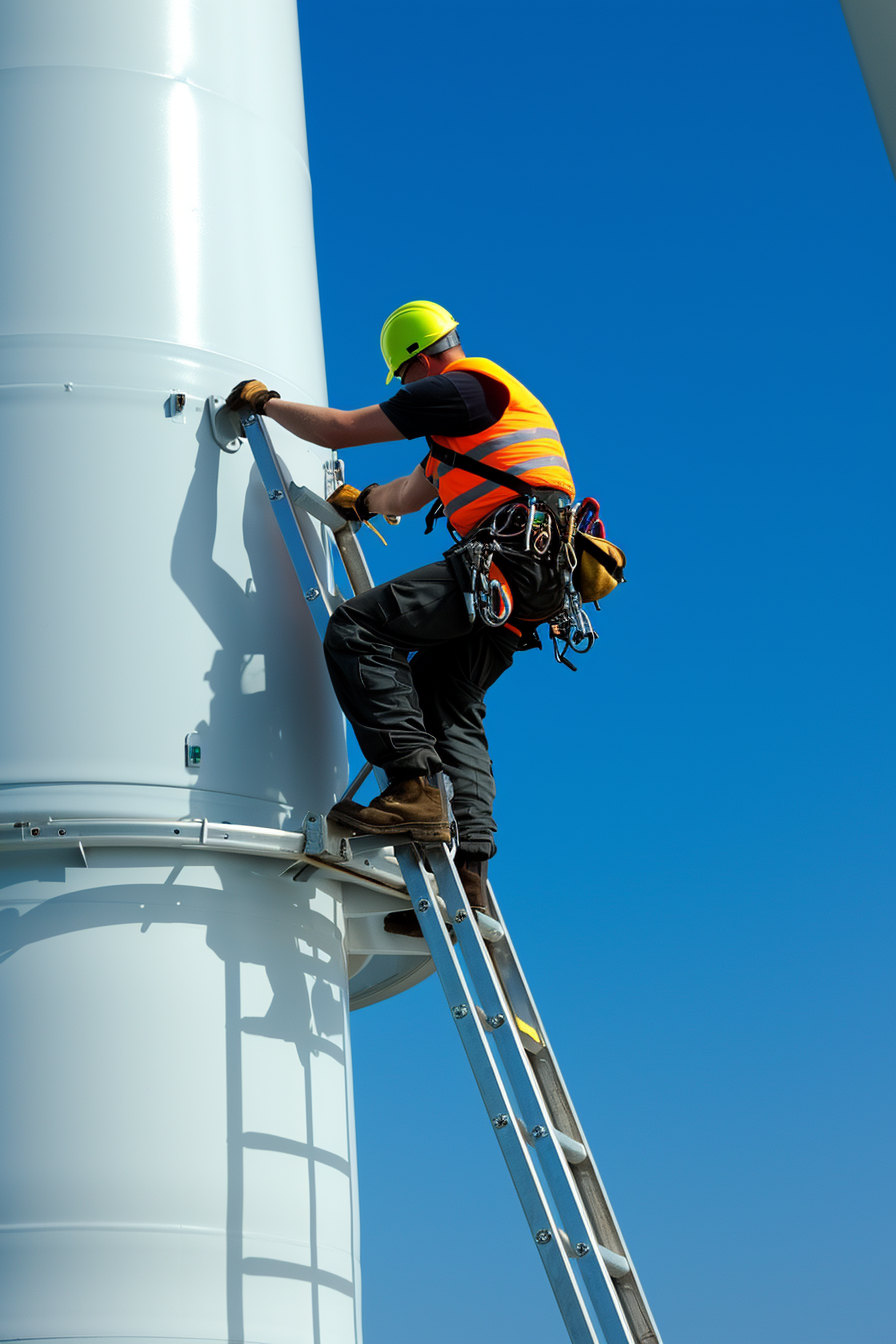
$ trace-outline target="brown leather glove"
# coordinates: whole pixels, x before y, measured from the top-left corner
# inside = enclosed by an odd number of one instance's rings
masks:
[[[351,521],[359,520],[367,523],[371,517],[378,516],[376,512],[370,509],[368,503],[369,492],[379,484],[375,482],[370,484],[360,491],[347,483],[342,485],[328,497],[328,502],[345,518]],[[387,523],[394,525],[398,523],[399,517],[391,515],[383,515]]]
[[[256,379],[242,381],[234,387],[225,402],[225,409],[230,412],[245,413],[247,406],[256,414],[262,414],[268,401],[272,399],[279,399],[280,393],[268,389],[262,382]]]
[[[344,518],[350,521],[368,521],[370,514],[358,506],[364,492],[344,482],[328,497],[327,502]]]

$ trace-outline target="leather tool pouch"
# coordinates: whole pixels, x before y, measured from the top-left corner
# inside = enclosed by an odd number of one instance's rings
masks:
[[[584,601],[597,603],[620,583],[625,582],[624,573],[626,558],[622,550],[607,540],[578,531],[574,535],[573,542],[577,563],[573,575],[573,584]]]

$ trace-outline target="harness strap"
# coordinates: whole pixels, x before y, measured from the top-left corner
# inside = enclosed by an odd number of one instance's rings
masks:
[[[426,515],[425,520],[425,531],[424,536],[430,534],[439,518],[444,515],[444,507],[440,499],[436,499]]]
[[[550,509],[556,510],[565,506],[559,502],[564,499],[571,503],[564,491],[551,487],[538,487],[521,481],[517,476],[476,460],[465,454],[459,454],[455,450],[430,442],[430,453],[437,460],[450,467],[456,467],[510,490],[527,501],[534,498]],[[436,519],[444,513],[450,525],[450,518],[457,508],[482,492],[485,487],[478,487],[455,499],[447,509],[439,500],[428,513],[426,532],[431,531]],[[542,465],[540,461],[535,463],[521,464],[519,471],[528,470],[533,466]],[[492,448],[497,440],[489,442]],[[556,503],[552,496],[558,496]]]
[[[527,484],[509,473],[482,462],[477,461],[452,449],[430,442],[430,452],[433,457],[451,467],[455,467],[509,489],[525,498],[531,498],[535,493],[535,487],[524,488]],[[489,448],[493,447],[494,441],[489,441]]]

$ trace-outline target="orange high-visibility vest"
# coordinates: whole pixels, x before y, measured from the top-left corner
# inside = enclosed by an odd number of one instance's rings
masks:
[[[544,406],[518,381],[492,361],[480,358],[462,358],[445,367],[441,372],[458,371],[480,372],[505,386],[510,397],[507,409],[495,424],[481,433],[459,437],[431,435],[432,442],[513,475],[532,487],[560,491],[574,498],[574,486],[558,431]],[[519,497],[509,489],[455,467],[440,462],[430,454],[424,469],[428,479],[436,486],[449,523],[463,537],[504,503]]]

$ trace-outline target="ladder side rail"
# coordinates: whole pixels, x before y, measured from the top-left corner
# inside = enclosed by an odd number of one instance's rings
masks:
[[[401,869],[449,1007],[518,1196],[567,1329],[573,1344],[599,1344],[595,1331],[527,1145],[514,1120],[513,1108],[491,1052],[490,1046],[444,922],[438,901],[434,899],[412,845],[396,846]]]
[[[494,963],[506,955],[523,987],[535,1027],[544,1045],[538,1056],[539,1071],[535,1075],[552,1111],[556,1111],[555,1123],[583,1145],[586,1151],[588,1160],[598,1182],[610,1216],[613,1235],[619,1244],[608,1247],[631,1261],[620,1229],[611,1208],[589,1148],[585,1131],[579,1120],[570,1094],[567,1088],[533,997],[506,925],[503,921],[493,889],[489,883],[490,896],[506,934],[500,945],[488,949]],[[497,965],[498,975],[503,984],[500,965]]]
[[[490,946],[489,954],[500,983],[511,1004],[534,1028],[541,1043],[537,1052],[533,1052],[533,1069],[536,1081],[545,1101],[551,1121],[559,1129],[581,1145],[587,1160],[577,1164],[576,1179],[581,1182],[584,1167],[594,1167],[593,1158],[588,1149],[587,1139],[561,1075],[546,1032],[508,933],[505,929],[505,938],[497,945]],[[600,1190],[609,1209],[602,1209],[598,1200],[596,1210],[592,1199],[588,1212],[597,1213],[597,1224],[602,1243],[614,1252],[627,1256],[627,1250],[604,1191]],[[491,886],[490,893],[496,911],[498,904]],[[600,1181],[595,1167],[594,1176]]]
[[[334,533],[334,539],[348,579],[354,594],[366,591],[375,586],[363,551],[352,530],[347,525]]]
[[[503,1017],[503,1023],[495,1028],[490,1036],[499,1053],[522,1114],[522,1120],[531,1139],[577,1262],[578,1268],[595,1309],[608,1344],[634,1344],[638,1337],[634,1336],[599,1248],[598,1231],[580,1194],[579,1188],[551,1125],[544,1098],[512,1018],[514,1013],[502,990],[459,878],[444,849],[433,848],[426,851],[441,893],[451,910],[460,901],[466,917],[455,926],[473,986],[487,1018]]]
[[[324,523],[331,530],[353,593],[365,591],[374,585],[363,550],[353,536],[360,529],[361,523],[348,521],[329,503],[315,494],[309,487],[299,485],[294,481],[289,484],[289,498],[295,506]]]
[[[289,494],[289,487],[276,456],[266,427],[256,415],[241,417],[241,424],[250,446],[282,537],[319,635],[323,640],[330,614],[343,601],[341,593],[331,585],[327,571],[328,559],[324,544],[312,528],[312,536],[306,536],[302,529],[301,519],[294,511]]]
[[[355,595],[368,591],[375,586],[365,555],[357,536],[362,524],[345,521],[343,526],[330,526],[352,591]],[[341,519],[337,511],[323,501],[318,501],[323,503],[328,512]],[[306,493],[300,488],[299,493]]]
[[[629,1274],[614,1280],[614,1288],[622,1299],[635,1338],[645,1344],[662,1344],[661,1337],[589,1145],[585,1131],[579,1119],[536,1006],[490,883],[489,890],[497,918],[506,932],[500,944],[489,945],[488,954],[493,963],[508,957],[524,989],[535,1027],[544,1045],[531,1066],[536,1082],[545,1100],[550,1117],[555,1126],[582,1144],[586,1154],[586,1160],[571,1167],[571,1173],[590,1218],[605,1246],[625,1258],[629,1266]]]

